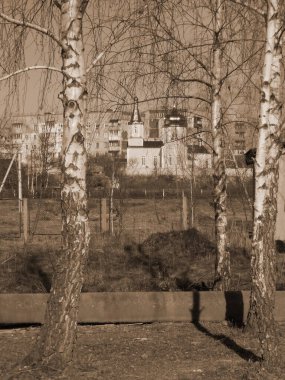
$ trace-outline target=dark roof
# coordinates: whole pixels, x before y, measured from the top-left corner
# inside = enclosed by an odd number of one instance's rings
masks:
[[[251,165],[254,164],[254,160],[256,156],[256,148],[253,148],[249,150],[244,154],[245,157],[245,161],[247,165]]]
[[[176,109],[176,107],[172,107],[174,108],[169,112],[166,114],[164,122],[164,127],[187,127],[187,120],[185,116]]]
[[[149,141],[147,140],[143,142],[143,146],[131,146],[131,148],[159,148],[163,146],[163,142],[159,140],[153,140]],[[129,145],[128,146],[129,148]]]
[[[247,165],[252,165],[254,164],[254,160],[256,156],[256,153],[257,149],[255,148],[250,148],[244,155],[245,157],[245,161]],[[281,141],[283,149],[285,149],[285,131],[281,133]]]
[[[197,145],[188,145],[187,148],[189,154],[193,154],[200,153],[205,154],[209,153],[207,149],[203,146]]]
[[[161,147],[163,146],[163,142],[159,140],[155,140],[151,141],[151,140],[149,141],[147,140],[143,142],[143,147],[150,148]]]

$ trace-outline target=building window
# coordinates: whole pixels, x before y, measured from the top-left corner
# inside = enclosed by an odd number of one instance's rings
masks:
[[[96,149],[99,149],[99,143],[96,143]]]
[[[245,150],[245,140],[236,140],[235,143],[235,149],[238,150]]]
[[[198,131],[202,129],[202,118],[197,116],[194,116],[193,125],[194,123],[194,129],[195,127]]]
[[[235,134],[240,138],[245,138],[245,132],[236,131]]]
[[[137,126],[134,126],[134,134],[136,135],[138,133],[138,129]]]
[[[18,130],[16,131],[22,131],[22,123],[13,123],[12,126]]]
[[[154,167],[157,167],[158,159],[157,161],[157,156],[154,156]]]
[[[142,156],[142,166],[145,166],[146,162],[146,157],[144,156]]]
[[[169,165],[171,166],[172,164],[172,158],[170,155],[168,158]]]

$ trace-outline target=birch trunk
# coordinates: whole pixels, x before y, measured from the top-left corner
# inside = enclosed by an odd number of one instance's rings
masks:
[[[61,42],[66,47],[62,51],[62,65],[64,73],[63,88],[61,95],[64,112],[62,175],[61,203],[62,211],[62,250],[57,256],[51,291],[48,302],[45,317],[45,322],[40,332],[39,340],[29,359],[42,366],[51,367],[58,369],[64,368],[72,359],[73,349],[76,338],[77,322],[80,295],[83,282],[83,277],[89,242],[89,233],[86,188],[86,152],[84,140],[84,123],[83,119],[85,111],[86,95],[86,84],[82,36],[82,17],[88,1],[78,0],[65,0],[59,3],[61,15]]]
[[[279,0],[269,0],[268,5],[266,45],[263,73],[262,93],[260,105],[260,123],[255,168],[256,177],[255,188],[254,219],[251,266],[252,286],[250,300],[250,307],[247,322],[248,326],[257,331],[260,342],[262,358],[269,367],[275,364],[278,360],[278,342],[274,317],[275,293],[276,265],[275,232],[279,168],[279,159],[281,152],[280,134],[281,130],[280,115],[281,111],[280,90],[281,86],[280,75],[281,54],[280,37]]]
[[[228,290],[230,285],[230,256],[227,247],[226,229],[227,225],[227,217],[226,202],[227,198],[226,187],[226,173],[224,152],[222,123],[221,100],[221,74],[222,58],[221,41],[222,17],[223,13],[222,4],[222,0],[216,0],[215,29],[215,34],[213,48],[213,68],[212,113],[213,156],[214,201],[215,213],[215,217],[216,253],[216,261],[214,287],[217,290]]]

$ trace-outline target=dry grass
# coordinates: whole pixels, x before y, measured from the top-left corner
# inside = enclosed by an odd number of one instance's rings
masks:
[[[1,379],[11,378],[16,379],[60,379],[125,380],[129,379],[148,380],[198,380],[206,379],[217,380],[226,379],[239,380],[243,379],[260,380],[277,380],[284,379],[284,360],[280,365],[269,372],[261,368],[259,361],[259,354],[258,341],[249,333],[222,323],[167,323],[78,326],[78,338],[74,354],[74,361],[64,374],[59,374],[55,368],[46,368],[45,376],[41,376],[35,369],[30,370],[26,367],[16,370],[10,368],[20,362],[24,356],[28,353],[35,341],[39,328],[24,328],[1,330],[0,335],[1,342],[0,351],[0,367]],[[280,359],[285,355],[284,337],[285,333],[285,326],[280,323]]]
[[[213,281],[215,261],[213,207],[206,199],[198,199],[195,204],[195,229],[181,232],[181,201],[174,199],[129,199],[122,202],[116,201],[117,216],[115,222],[115,236],[99,234],[99,200],[90,200],[90,213],[92,237],[84,287],[83,291],[137,291],[209,289]],[[25,246],[19,239],[2,239],[0,251],[0,292],[44,292],[49,290],[54,259],[60,246],[60,236],[34,235],[33,241]],[[249,269],[250,241],[248,237],[248,227],[250,212],[245,210],[240,200],[232,200],[230,210],[229,234],[232,265],[232,290],[249,289],[250,278]],[[34,200],[31,204],[31,227],[38,233],[60,233],[60,210],[59,203],[53,200],[45,200],[39,205],[40,200]],[[277,269],[278,289],[284,289],[285,280],[285,257],[280,255]],[[12,223],[11,213],[17,213],[17,201],[10,204],[6,202],[6,212],[0,222],[1,231],[4,223]]]

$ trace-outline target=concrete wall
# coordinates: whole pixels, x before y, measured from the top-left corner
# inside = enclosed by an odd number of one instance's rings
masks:
[[[174,321],[216,321],[233,320],[239,322],[244,321],[248,312],[249,298],[249,292],[245,291],[235,292],[119,292],[97,293],[82,293],[80,305],[79,320],[80,323],[108,323],[131,322]],[[48,294],[0,294],[0,324],[43,323],[46,302]],[[277,291],[276,298],[275,317],[277,321],[285,321],[285,291]]]

